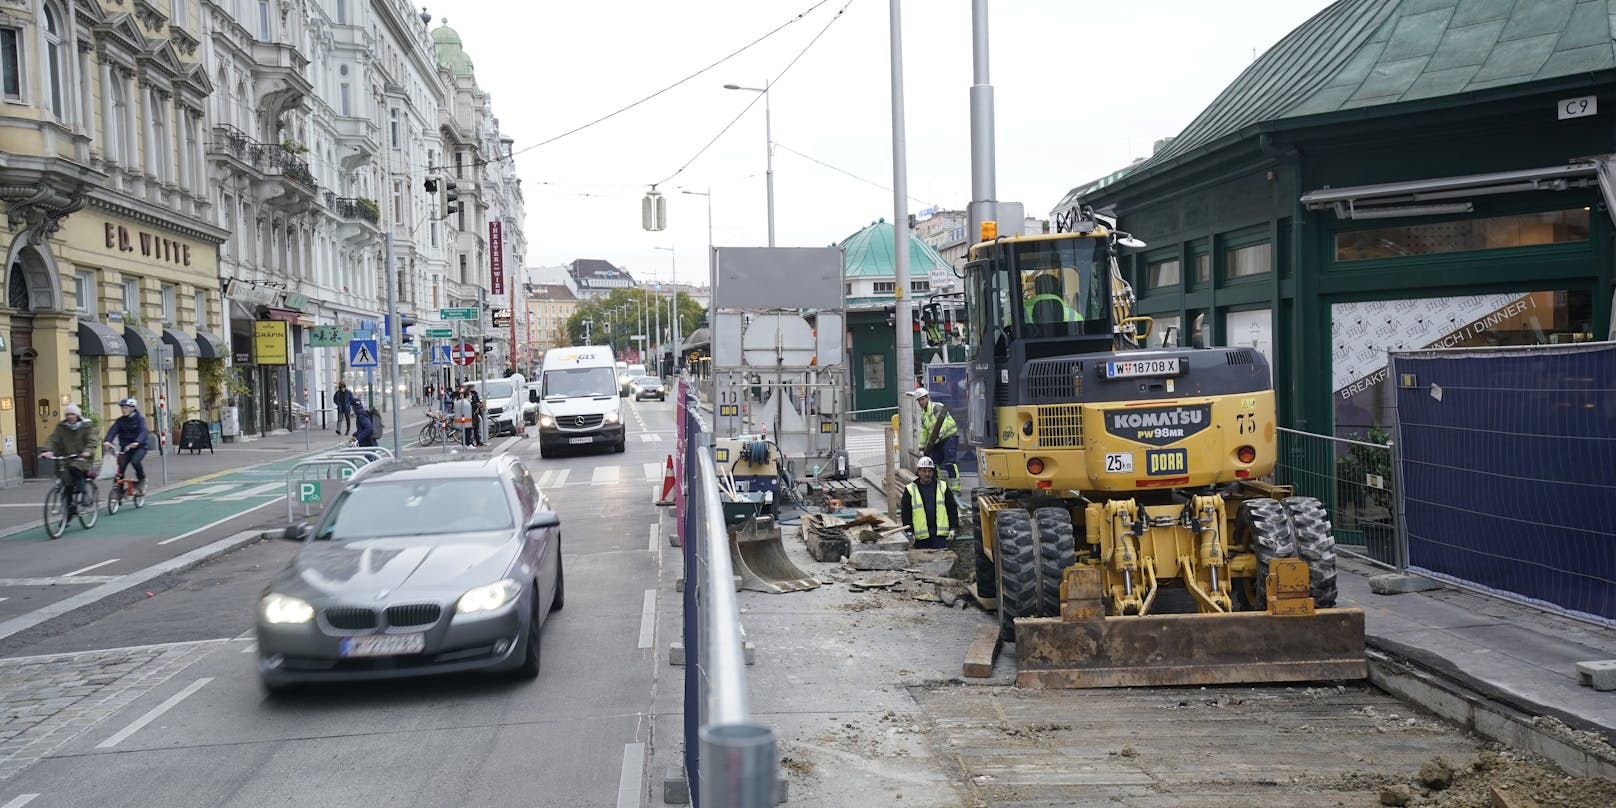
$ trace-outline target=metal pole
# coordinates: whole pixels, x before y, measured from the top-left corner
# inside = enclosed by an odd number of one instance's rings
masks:
[[[397,280],[394,269],[394,249],[392,232],[385,236],[386,286],[386,299],[389,326],[387,338],[390,350],[389,369],[391,383],[389,400],[391,409],[390,416],[394,457],[402,457],[402,446],[400,433],[399,414],[401,407],[399,357],[401,349],[401,334],[402,330],[396,305],[396,288]]]
[[[478,391],[483,409],[482,413],[473,413],[481,427],[478,431],[478,438],[480,442],[486,442],[489,424],[486,414],[487,406],[487,351],[481,347],[487,343],[483,338],[487,335],[484,318],[486,305],[486,290],[480,285],[478,290],[479,334],[479,342],[481,377],[481,383]]]
[[[670,252],[672,268],[671,294],[672,304],[670,316],[672,332],[674,362],[677,369],[679,359],[682,354],[682,339],[677,307],[678,292],[676,262],[676,252]],[[771,247],[772,243],[772,211],[771,213]],[[771,212],[772,210],[772,191],[771,193]]]
[[[772,154],[773,150],[772,135],[772,115],[770,109],[770,84],[765,81],[764,95],[766,111],[766,142],[767,148],[766,171],[768,234],[768,247],[776,246],[775,236],[774,185],[772,167]]]
[[[909,233],[907,208],[906,159],[902,65],[900,0],[889,0],[891,51],[892,140],[894,183],[894,243],[896,314],[896,338],[895,343],[897,388],[902,396],[915,387],[911,304],[909,298]],[[904,404],[900,398],[900,455],[906,462],[913,447],[913,408]]]
[[[166,447],[164,443],[168,434],[168,412],[166,404],[166,398],[160,398],[158,417],[159,435],[159,449],[163,481],[165,486],[169,483],[169,479]],[[163,391],[168,390],[168,371],[161,368],[162,360],[161,350],[159,347],[159,360]]]
[[[981,226],[984,221],[996,220],[996,190],[994,94],[989,75],[988,0],[972,0],[973,46],[973,84],[969,92],[971,128],[972,201],[968,205],[969,230],[966,244],[973,244],[981,240]]]

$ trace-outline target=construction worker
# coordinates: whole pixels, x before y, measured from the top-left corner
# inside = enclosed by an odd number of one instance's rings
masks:
[[[957,449],[959,440],[958,427],[947,407],[943,404],[930,402],[928,390],[922,386],[911,393],[921,410],[920,429],[920,446],[923,454],[934,462],[936,470],[957,478]]]
[[[916,479],[905,488],[900,505],[904,524],[913,538],[915,549],[945,549],[954,525],[959,521],[957,500],[951,487],[942,483],[937,477],[935,462],[929,457],[921,457],[917,464]]]
[[[1034,279],[1034,295],[1025,300],[1024,307],[1026,322],[1030,325],[1051,325],[1061,323],[1082,322],[1084,318],[1081,313],[1071,307],[1061,295],[1061,285],[1058,278],[1049,274],[1041,274]]]

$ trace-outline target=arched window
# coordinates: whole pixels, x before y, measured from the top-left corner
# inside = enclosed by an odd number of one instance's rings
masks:
[[[43,10],[44,22],[44,78],[47,83],[45,97],[48,108],[57,121],[65,121],[63,45],[62,30],[57,12],[49,5],[45,5]]]
[[[113,112],[110,120],[104,121],[105,133],[107,144],[104,152],[107,157],[128,166],[127,155],[128,137],[125,125],[127,118],[127,100],[125,82],[122,76],[114,72],[111,82],[111,92]]]
[[[217,73],[216,89],[213,95],[213,103],[214,107],[213,122],[215,126],[231,124],[230,111],[231,98],[228,77],[222,66]]]

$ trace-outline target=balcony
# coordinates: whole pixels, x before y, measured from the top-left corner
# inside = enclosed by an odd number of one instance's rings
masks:
[[[306,206],[314,201],[319,187],[306,161],[284,145],[261,143],[235,127],[224,125],[215,127],[208,144],[208,154],[223,159],[227,166],[263,183],[258,190],[261,201],[288,207]]]
[[[254,96],[258,99],[259,112],[269,120],[276,120],[285,112],[300,108],[313,93],[313,87],[306,75],[309,59],[293,45],[282,43],[254,41],[252,47]]]
[[[337,228],[337,235],[351,245],[358,247],[379,243],[381,233],[379,208],[376,202],[367,198],[350,198],[336,197],[334,193],[327,190],[324,194],[324,202],[326,209],[341,222]]]

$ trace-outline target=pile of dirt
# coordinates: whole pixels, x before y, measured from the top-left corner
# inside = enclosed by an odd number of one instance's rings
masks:
[[[1616,781],[1599,778],[1576,778],[1567,776],[1550,761],[1534,755],[1498,747],[1484,752],[1468,763],[1456,764],[1438,757],[1426,763],[1412,781],[1385,783],[1380,791],[1381,805],[1415,808],[1492,808],[1500,804],[1538,808],[1586,808],[1616,804]],[[1502,795],[1504,803],[1495,802],[1495,792]]]

